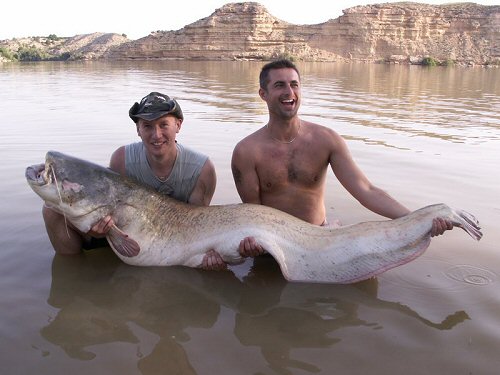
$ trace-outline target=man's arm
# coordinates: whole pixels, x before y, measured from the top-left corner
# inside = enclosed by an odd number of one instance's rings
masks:
[[[251,159],[252,153],[245,151],[245,147],[240,142],[235,148],[232,156],[231,167],[235,184],[239,195],[243,203],[261,204],[259,179],[255,167],[255,161]],[[240,242],[239,249],[239,253],[245,257],[254,257],[262,254],[266,251],[257,243],[253,237],[246,237]]]
[[[208,206],[210,203],[214,194],[216,185],[216,175],[215,168],[210,159],[207,159],[201,170],[200,175],[190,196],[187,203],[200,206]],[[210,249],[206,253],[200,265],[200,267],[206,270],[223,270],[227,268],[227,264],[223,260],[219,253],[217,253],[214,249]]]
[[[215,191],[216,183],[216,175],[215,168],[213,164],[208,158],[202,168],[200,175],[190,196],[187,202],[194,205],[203,206],[208,206],[212,199]]]
[[[378,214],[393,219],[409,214],[410,210],[401,204],[384,191],[372,184],[356,164],[353,159],[343,138],[339,134],[334,134],[334,147],[330,159],[330,164],[334,174],[347,191],[365,207]]]
[[[239,195],[243,203],[248,203],[261,204],[259,179],[255,167],[255,162],[252,158],[252,154],[251,150],[246,150],[245,144],[239,143],[234,149],[231,162],[231,167],[234,181]]]
[[[118,173],[123,176],[127,175],[126,174],[125,165],[125,146],[122,146],[115,150],[111,156],[109,166],[110,169]]]
[[[122,146],[115,150],[111,156],[109,164],[109,168],[114,171],[122,175],[125,175],[125,146]],[[104,237],[114,224],[114,220],[111,216],[107,216],[95,223],[87,234],[97,238]]]
[[[410,210],[404,206],[384,191],[372,184],[355,163],[342,137],[338,136],[335,142],[334,151],[330,159],[330,164],[334,173],[339,181],[353,197],[357,199],[363,206],[376,213],[392,219],[398,218],[409,214]],[[447,230],[453,229],[453,225],[451,221],[441,218],[437,218],[433,220],[431,236],[438,236],[442,234]]]

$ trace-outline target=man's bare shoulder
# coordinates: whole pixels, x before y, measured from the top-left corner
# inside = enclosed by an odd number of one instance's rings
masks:
[[[235,151],[240,151],[250,149],[252,149],[257,145],[261,144],[264,139],[264,133],[263,129],[265,128],[260,128],[260,129],[252,133],[241,140],[237,143],[235,147]]]
[[[304,129],[305,133],[310,136],[313,140],[324,142],[336,142],[343,138],[334,130],[326,126],[310,122],[303,121]]]
[[[110,169],[123,175],[125,175],[126,174],[125,169],[125,146],[120,146],[119,148],[115,150],[111,156],[109,165]]]
[[[338,133],[334,130],[324,125],[322,125],[315,123],[306,121],[302,121],[302,124],[306,127],[312,131],[316,132],[325,133],[334,134],[338,135]]]

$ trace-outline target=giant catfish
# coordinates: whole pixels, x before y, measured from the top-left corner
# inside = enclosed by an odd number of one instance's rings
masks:
[[[202,207],[181,203],[99,165],[60,153],[51,151],[47,153],[45,163],[28,167],[25,174],[30,187],[44,200],[45,204],[62,214],[79,230],[85,233],[100,219],[110,214],[114,219],[115,225],[106,236],[112,249],[127,264],[142,266],[163,266],[182,265],[192,267],[199,267],[206,252],[210,249],[216,250],[228,264],[235,264],[243,261],[238,251],[239,242],[246,237],[253,236],[277,261],[285,278],[290,281],[336,283],[352,283],[372,277],[392,268],[407,263],[422,254],[428,248],[431,238],[430,233],[433,219],[437,217],[448,218],[456,226],[465,230],[472,238],[479,240],[482,236],[477,220],[469,212],[454,210],[443,204],[427,206],[398,219],[367,222],[336,228],[315,226],[276,209],[256,204],[237,204]]]

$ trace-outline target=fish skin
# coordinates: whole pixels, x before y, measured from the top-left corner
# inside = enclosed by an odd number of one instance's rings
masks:
[[[279,264],[285,278],[290,281],[332,283],[353,283],[367,279],[410,261],[421,255],[429,245],[433,218],[439,217],[447,218],[456,226],[465,230],[472,238],[479,240],[482,236],[478,222],[473,215],[461,210],[454,210],[443,204],[427,206],[398,219],[366,222],[335,228],[315,226],[283,212],[266,206],[245,203],[225,205],[195,206],[176,201],[99,165],[53,151],[48,151],[44,165],[35,165],[27,168],[25,174],[29,185],[49,206],[61,213],[82,232],[87,232],[95,222],[108,215],[113,215],[116,226],[107,236],[112,248],[120,259],[129,264],[140,266],[163,266],[182,265],[192,267],[199,267],[206,252],[210,249],[215,249],[228,264],[236,264],[244,261],[237,249],[242,238],[253,236]]]

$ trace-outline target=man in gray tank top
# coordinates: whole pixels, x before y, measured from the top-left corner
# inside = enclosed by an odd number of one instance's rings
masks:
[[[130,177],[180,201],[196,205],[209,205],[214,194],[216,183],[215,168],[208,157],[176,142],[176,135],[180,131],[184,118],[182,111],[176,100],[157,92],[152,92],[130,108],[129,115],[136,125],[137,133],[142,141],[119,147],[112,155],[110,161],[110,168],[122,175]],[[113,218],[109,216],[96,223],[88,233],[81,233],[75,228],[68,225],[69,237],[63,216],[44,206],[43,215],[49,238],[56,252],[67,254],[75,254],[80,252],[82,248],[90,248],[107,244],[96,240],[103,239],[114,223]],[[200,267],[208,269],[219,269],[227,267],[215,251],[209,250]]]

